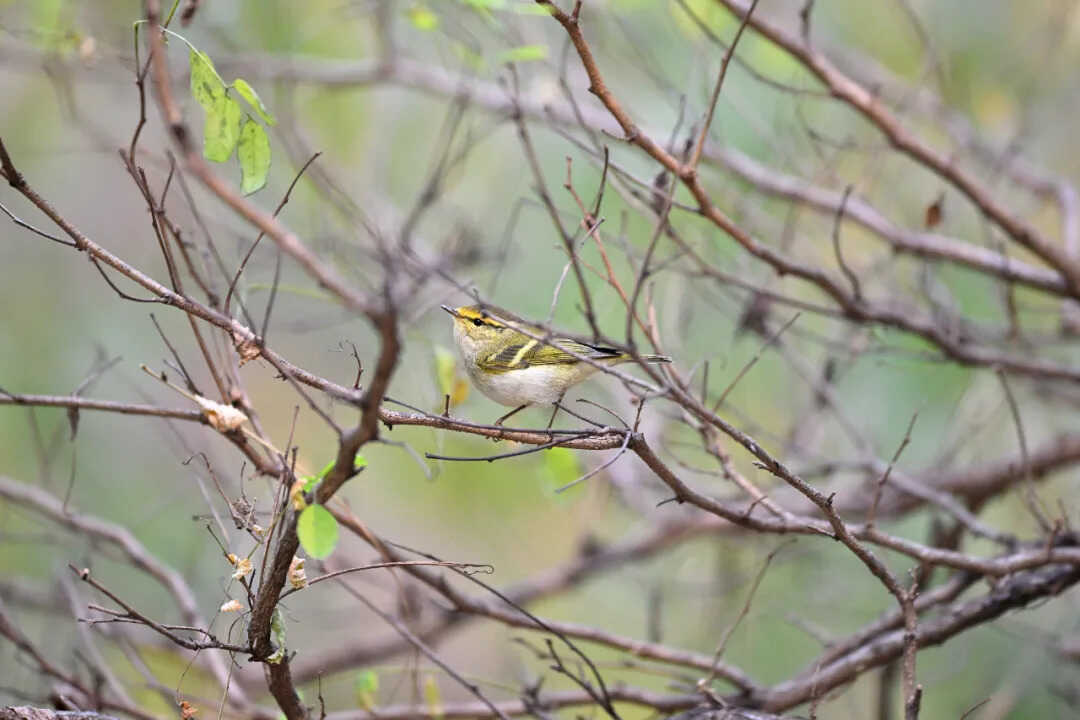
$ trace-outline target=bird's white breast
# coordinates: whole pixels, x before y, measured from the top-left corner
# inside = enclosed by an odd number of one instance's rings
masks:
[[[559,400],[569,384],[566,369],[548,365],[538,365],[500,373],[486,373],[470,367],[470,374],[475,385],[484,395],[501,404],[514,407],[531,404],[550,404]]]

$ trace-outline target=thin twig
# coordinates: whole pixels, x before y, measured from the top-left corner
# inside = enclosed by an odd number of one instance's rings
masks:
[[[710,99],[706,118],[701,128],[691,156],[686,168],[696,170],[701,158],[717,104],[730,61],[741,37],[759,0],[753,0],[741,22],[731,43],[725,52],[713,91]]]
[[[781,549],[792,544],[796,541],[792,539],[779,545],[768,553],[753,581],[747,594],[746,599],[739,613],[731,624],[723,633],[713,657],[713,667],[705,677],[698,681],[698,690],[705,690],[711,685],[715,675],[715,669],[723,655],[728,641],[741,622],[749,612],[754,597],[764,577],[771,562]]]
[[[1045,534],[1050,535],[1053,527],[1047,518],[1035,489],[1033,472],[1028,449],[1026,437],[1018,406],[1004,370],[998,367],[996,374],[1002,386],[1013,419],[1017,434],[1020,448],[1022,467],[1025,483],[1025,491],[1022,496],[1029,511],[1036,520]]]
[[[801,316],[801,312],[797,312],[778,330],[763,343],[755,354],[740,370],[735,377],[722,392],[717,400],[713,405],[712,411],[715,413],[721,408],[728,395],[746,374],[757,362],[768,347],[778,342],[783,333]]]
[[[857,303],[862,300],[862,295],[860,283],[856,275],[845,262],[840,245],[840,229],[849,197],[853,189],[853,185],[847,185],[842,195],[840,203],[837,209],[832,232],[832,242],[835,255],[838,265],[851,284],[854,299]]]
[[[874,497],[868,514],[866,523],[868,527],[872,527],[875,522],[878,508],[882,492],[889,479],[895,464],[904,450],[910,442],[913,428],[918,416],[918,410],[912,416],[902,440],[891,459],[887,467],[875,485]]]

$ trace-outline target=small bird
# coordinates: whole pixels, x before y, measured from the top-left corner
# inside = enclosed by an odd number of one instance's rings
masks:
[[[453,308],[441,305],[454,319],[454,338],[463,359],[464,365],[475,386],[485,395],[496,402],[515,408],[494,422],[499,426],[512,415],[533,404],[555,404],[556,408],[568,389],[584,380],[599,369],[594,365],[580,360],[575,354],[608,366],[633,361],[632,357],[616,349],[585,344],[572,339],[555,337],[546,343],[530,337],[508,325],[488,308],[476,305]],[[652,363],[671,363],[671,358],[658,355],[645,355],[642,360]],[[543,337],[547,333],[542,329],[515,323],[537,337]]]

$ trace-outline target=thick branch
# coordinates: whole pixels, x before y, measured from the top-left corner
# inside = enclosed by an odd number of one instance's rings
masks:
[[[920,623],[917,639],[919,648],[939,645],[958,634],[975,626],[990,622],[1007,612],[1059,594],[1080,581],[1080,566],[1057,565],[1018,574],[1002,582],[983,596],[946,607],[935,617]],[[832,689],[850,681],[871,668],[881,666],[898,658],[904,650],[905,630],[899,629],[858,646],[849,653],[822,667],[813,667],[800,677],[777,685],[751,699],[750,705],[774,712],[780,712],[825,695]]]

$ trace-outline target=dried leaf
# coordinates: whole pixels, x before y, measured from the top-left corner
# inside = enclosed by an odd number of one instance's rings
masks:
[[[189,720],[197,715],[200,709],[186,700],[181,700],[179,704],[182,720]]]
[[[239,580],[252,574],[253,570],[253,566],[250,559],[245,557],[246,558],[241,558],[235,563],[236,569],[232,575],[232,578]]]
[[[305,559],[298,556],[294,556],[290,564],[288,572],[288,580],[292,587],[296,589],[300,589],[306,587],[308,583],[304,567],[305,563]]]
[[[67,417],[70,429],[70,440],[74,441],[76,437],[80,418],[79,408],[75,407],[71,407],[67,409]]]
[[[96,41],[93,36],[87,35],[81,38],[78,47],[78,55],[80,59],[84,64],[89,65],[93,64],[96,60],[97,54]]]
[[[926,208],[924,222],[926,229],[931,229],[939,225],[943,218],[943,213],[944,193],[941,193],[933,203]]]
[[[225,603],[219,608],[220,612],[239,612],[243,610],[243,605],[237,600],[233,599]]]
[[[229,432],[238,429],[247,419],[246,415],[238,409],[197,395],[193,397],[212,427],[220,432]]]
[[[235,333],[233,335],[234,347],[238,354],[241,366],[254,359],[259,357],[261,351],[254,339],[246,339]]]

